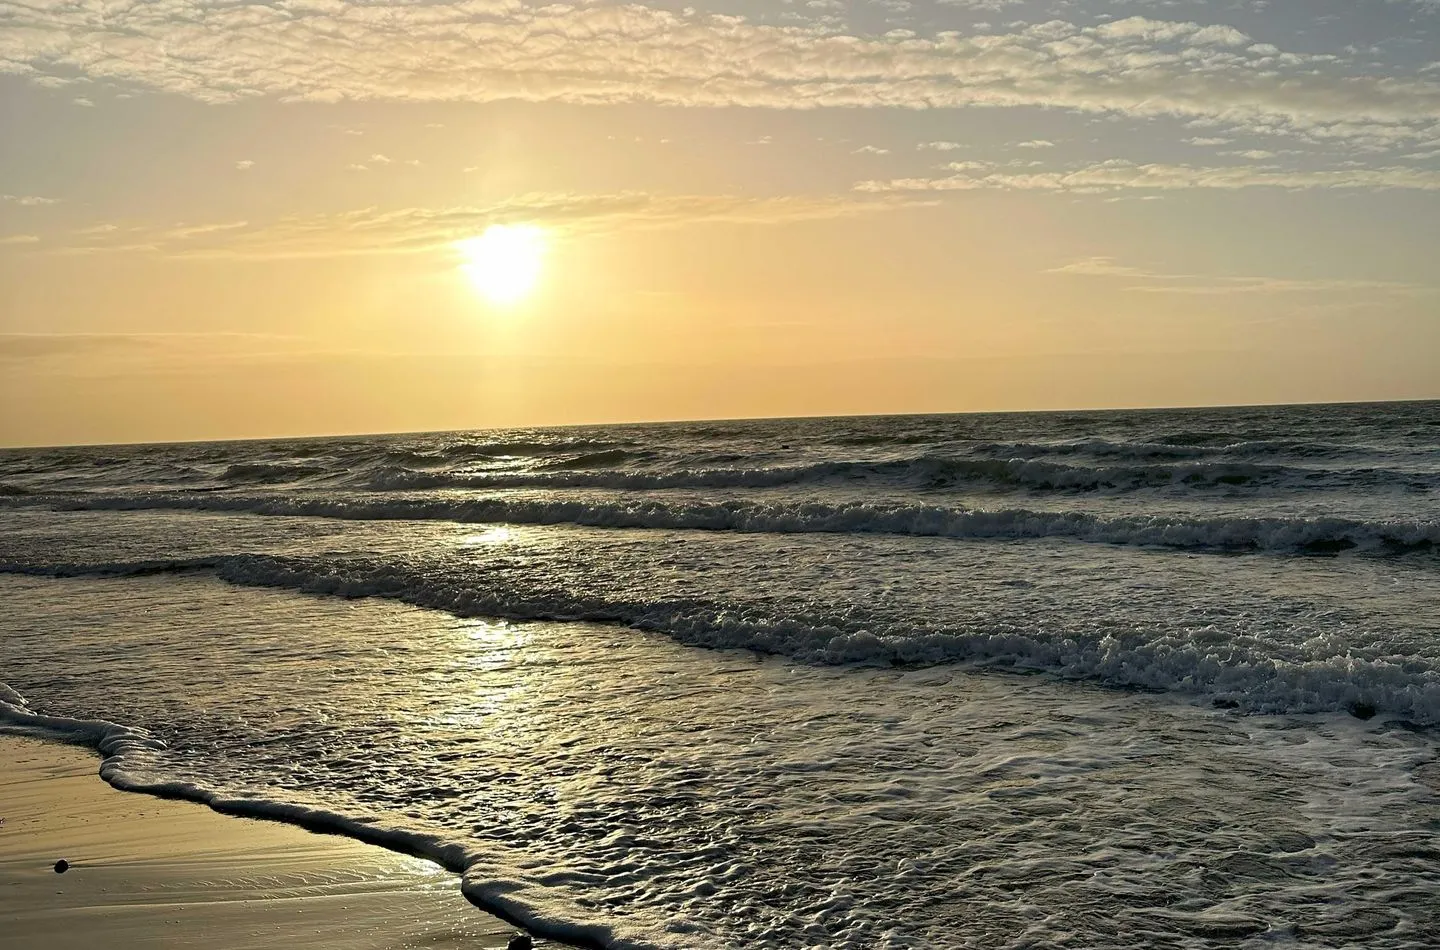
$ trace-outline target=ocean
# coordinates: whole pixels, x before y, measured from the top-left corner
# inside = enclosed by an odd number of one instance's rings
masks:
[[[1004,948],[1437,947],[1440,938],[1440,402],[1353,405],[739,421],[3,451],[0,460],[0,714],[10,729],[38,729],[101,749],[109,782],[341,833],[431,858],[462,875],[469,898],[544,936],[604,948]]]

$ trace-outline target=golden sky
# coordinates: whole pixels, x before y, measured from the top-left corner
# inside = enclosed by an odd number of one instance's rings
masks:
[[[273,1],[3,0],[0,20],[0,444],[205,438],[680,418],[1440,397],[1440,5],[1430,0],[1195,2],[1188,0],[828,0],[710,5],[530,4],[507,0]]]

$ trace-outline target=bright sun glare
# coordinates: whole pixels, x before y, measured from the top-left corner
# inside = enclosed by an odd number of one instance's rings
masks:
[[[545,247],[545,234],[541,228],[531,225],[498,225],[490,225],[481,235],[457,242],[456,246],[464,258],[461,268],[479,293],[492,303],[504,305],[517,303],[531,293],[539,279]]]

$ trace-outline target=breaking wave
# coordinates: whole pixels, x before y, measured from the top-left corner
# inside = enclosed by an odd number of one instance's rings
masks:
[[[791,534],[878,534],[965,539],[1016,540],[1055,538],[1087,543],[1160,547],[1201,551],[1326,554],[1350,551],[1389,555],[1431,552],[1440,544],[1440,520],[1365,520],[1335,517],[1186,517],[1163,515],[1108,516],[1086,512],[1005,508],[991,510],[921,504],[726,501],[592,500],[505,498],[418,498],[330,497],[314,495],[253,496],[181,493],[125,495],[39,495],[6,499],[8,505],[46,505],[62,510],[133,510],[176,509],[360,520],[425,520],[542,525],[570,524],[602,528],[691,530]]]
[[[231,584],[348,598],[384,598],[464,617],[615,623],[662,634],[688,645],[782,655],[808,663],[918,666],[956,663],[1054,675],[1112,687],[1170,692],[1250,713],[1348,712],[1364,716],[1384,713],[1421,725],[1440,725],[1440,670],[1424,659],[1364,655],[1348,647],[1316,659],[1288,660],[1265,652],[1266,643],[1208,642],[1186,636],[1172,637],[1098,629],[1088,634],[1049,635],[1026,624],[1009,624],[1002,618],[972,625],[916,627],[843,609],[770,615],[759,608],[702,600],[648,599],[624,592],[578,595],[556,590],[517,589],[482,575],[428,570],[379,561],[320,559],[236,553],[207,558],[107,563],[31,564],[0,562],[0,572],[56,577],[116,577],[203,571]]]

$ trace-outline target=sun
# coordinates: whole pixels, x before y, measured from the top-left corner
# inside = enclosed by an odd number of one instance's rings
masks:
[[[488,227],[481,235],[456,242],[455,246],[464,259],[460,267],[477,291],[494,305],[509,305],[517,303],[531,294],[540,278],[546,244],[545,230],[533,225],[515,224],[506,225],[496,224]]]

